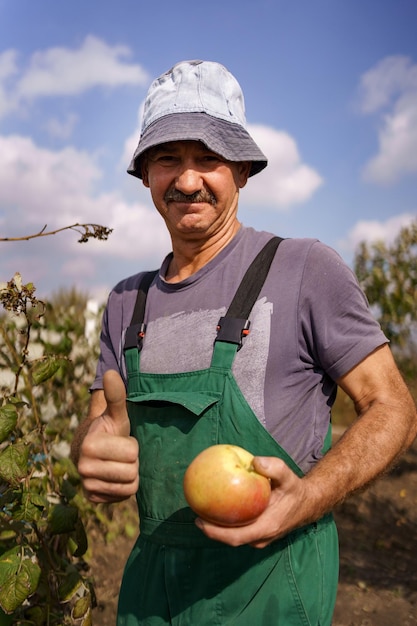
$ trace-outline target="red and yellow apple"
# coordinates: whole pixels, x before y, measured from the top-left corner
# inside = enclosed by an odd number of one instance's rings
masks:
[[[253,454],[238,446],[229,444],[218,444],[203,450],[190,464],[185,472],[183,485],[185,498],[193,511],[200,517],[208,521],[225,526],[238,526],[248,524],[257,518],[265,509],[269,501],[271,490],[269,479],[256,472],[253,466]]]

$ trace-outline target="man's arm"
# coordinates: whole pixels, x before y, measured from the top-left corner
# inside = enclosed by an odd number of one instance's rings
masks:
[[[358,418],[337,443],[306,476],[300,479],[279,459],[271,457],[259,457],[255,459],[255,468],[261,473],[271,478],[272,490],[270,502],[266,510],[253,524],[240,528],[223,528],[197,519],[197,524],[209,537],[233,545],[250,544],[256,547],[263,547],[297,527],[313,522],[331,510],[349,495],[365,486],[390,467],[399,456],[411,445],[417,434],[417,424],[416,407],[396,366],[388,346],[384,345],[370,355],[337,382],[353,400]]]
[[[389,347],[385,345],[374,352],[350,372],[336,382],[353,400],[358,419],[329,453],[328,457],[322,468],[317,465],[312,474],[305,477],[315,481],[326,480],[327,468],[331,470],[332,477],[337,480],[341,497],[333,503],[341,501],[349,494],[365,486],[392,466],[397,459],[413,442],[417,434],[417,422],[416,407],[396,366]]]
[[[138,445],[136,439],[130,436],[130,424],[126,408],[126,392],[124,384],[119,374],[111,370],[105,373],[103,380],[104,389],[93,392],[91,399],[88,417],[80,425],[75,434],[72,446],[71,456],[78,468],[83,484],[84,489],[89,499],[94,502],[112,502],[124,500],[135,494],[138,488]]]

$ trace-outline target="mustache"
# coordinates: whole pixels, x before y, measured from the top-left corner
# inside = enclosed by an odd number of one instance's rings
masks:
[[[178,190],[174,189],[170,189],[164,196],[164,201],[167,203],[171,201],[175,202],[194,203],[207,203],[216,206],[216,199],[213,193],[208,190],[204,189],[198,191],[191,194],[185,194]]]

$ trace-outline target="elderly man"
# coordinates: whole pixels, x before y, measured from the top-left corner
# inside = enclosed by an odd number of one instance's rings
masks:
[[[267,165],[267,160],[246,130],[243,96],[236,79],[222,66],[214,62],[189,61],[178,64],[151,84],[145,105],[141,138],[128,170],[149,188],[155,206],[165,222],[173,247],[157,273],[137,273],[118,284],[110,294],[103,320],[100,357],[92,392],[90,413],[76,435],[73,450],[86,492],[93,502],[117,501],[137,494],[141,532],[126,566],[120,594],[118,625],[261,626],[331,625],[338,577],[338,538],[330,511],[340,501],[378,476],[410,445],[416,434],[416,410],[392,358],[386,339],[371,314],[356,279],[334,251],[314,239],[282,239],[240,225],[237,214],[240,189]],[[237,444],[255,454],[255,470],[271,479],[272,491],[268,507],[256,520],[242,527],[222,527],[196,517],[186,504],[181,486],[186,467],[201,450],[215,443]],[[359,419],[331,449],[330,413],[338,384],[353,400]]]

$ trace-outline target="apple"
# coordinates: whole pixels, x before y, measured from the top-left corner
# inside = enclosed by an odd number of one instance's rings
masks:
[[[185,472],[183,485],[185,498],[193,511],[200,517],[208,521],[225,526],[239,526],[247,524],[255,520],[265,509],[269,501],[271,490],[269,479],[256,472],[253,466],[253,454],[238,446],[229,444],[216,444],[202,451],[190,464]]]

